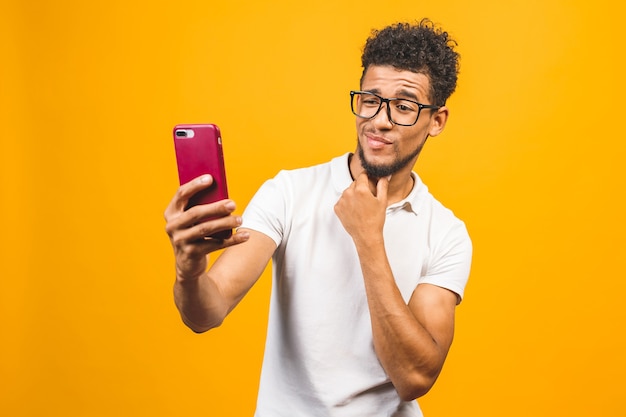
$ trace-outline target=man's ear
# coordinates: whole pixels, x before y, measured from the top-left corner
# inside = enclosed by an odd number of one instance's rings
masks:
[[[428,132],[429,136],[436,136],[442,132],[446,124],[449,114],[449,109],[445,106],[443,106],[434,112],[436,113],[431,116],[431,123],[430,128]]]

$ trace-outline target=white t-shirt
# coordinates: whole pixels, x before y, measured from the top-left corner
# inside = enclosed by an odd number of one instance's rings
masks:
[[[243,226],[264,233],[276,242],[277,248],[273,257],[273,281],[267,337],[255,417],[357,417],[374,416],[413,417],[422,415],[417,402],[401,400],[381,365],[374,351],[370,318],[360,264],[354,244],[334,212],[334,206],[343,192],[352,182],[348,164],[348,153],[327,163],[307,168],[281,172],[261,187],[244,212]],[[465,225],[433,198],[417,175],[413,174],[415,186],[407,198],[388,207],[384,230],[385,246],[393,274],[404,299],[407,303],[418,283],[427,283],[446,288],[458,294],[460,302],[469,275],[472,247]]]

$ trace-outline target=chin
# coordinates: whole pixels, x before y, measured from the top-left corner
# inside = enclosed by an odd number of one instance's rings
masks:
[[[415,151],[403,158],[398,157],[389,163],[383,164],[385,163],[376,164],[367,158],[362,147],[358,143],[357,150],[361,165],[370,178],[380,178],[387,177],[394,174],[404,168],[415,163],[418,156],[422,148],[422,145]]]
[[[383,163],[375,163],[368,159],[364,154],[361,147],[358,152],[359,152],[359,156],[362,167],[370,178],[382,178],[394,174],[403,167],[398,165],[397,161],[390,163],[385,164]]]

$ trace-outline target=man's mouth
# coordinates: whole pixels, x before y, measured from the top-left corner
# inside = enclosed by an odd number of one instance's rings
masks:
[[[372,134],[366,134],[366,137],[369,147],[373,149],[379,149],[383,148],[387,145],[391,145],[392,141],[389,140],[384,137]]]

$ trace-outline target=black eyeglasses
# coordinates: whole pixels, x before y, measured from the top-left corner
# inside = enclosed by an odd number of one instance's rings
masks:
[[[365,91],[350,91],[351,101],[351,111],[358,117],[366,119],[372,119],[379,113],[383,106],[383,104],[387,104],[387,115],[389,119],[393,124],[403,126],[413,126],[417,121],[422,109],[438,109],[442,106],[429,105],[423,104],[412,100],[396,98],[384,98],[374,93]]]

